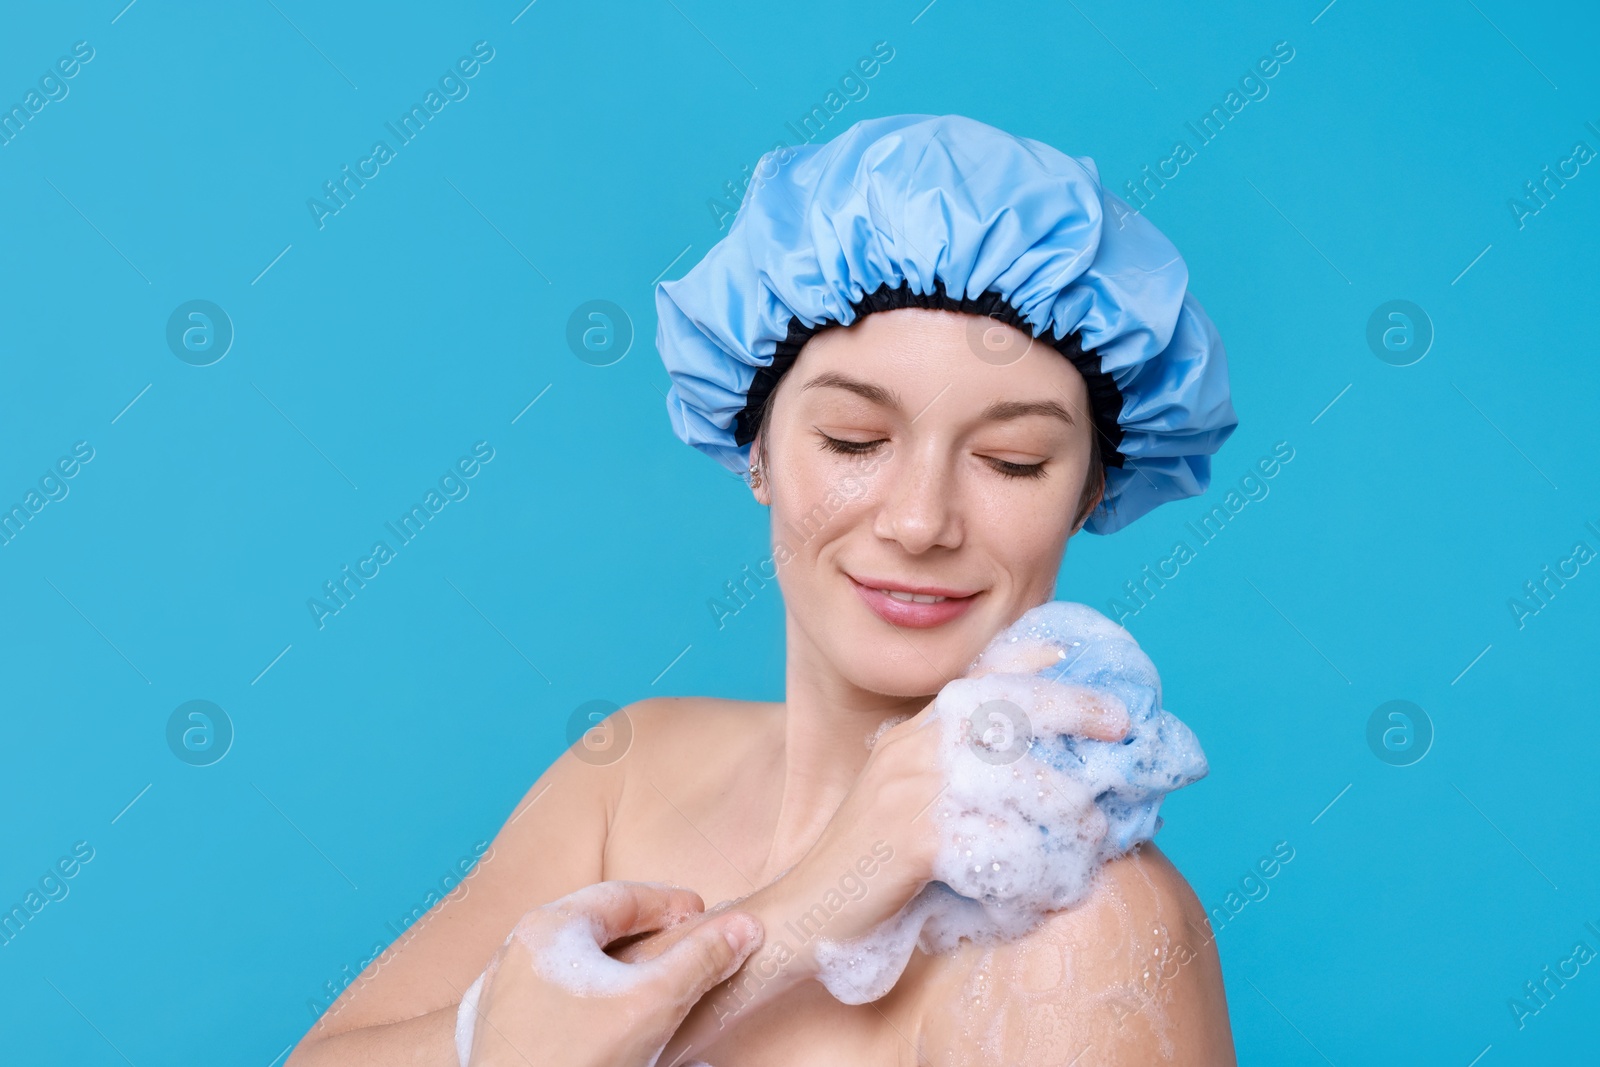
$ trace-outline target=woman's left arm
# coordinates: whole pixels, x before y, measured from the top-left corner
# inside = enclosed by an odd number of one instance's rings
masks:
[[[1091,896],[1076,907],[1057,913],[1023,940],[990,951],[964,944],[956,966],[948,967],[924,999],[919,1044],[927,1062],[939,1067],[971,1063],[997,1051],[1006,1063],[1072,1064],[1076,1067],[1143,1067],[1156,1061],[1174,1067],[1236,1067],[1220,960],[1205,911],[1185,878],[1153,844],[1147,843],[1104,866]]]

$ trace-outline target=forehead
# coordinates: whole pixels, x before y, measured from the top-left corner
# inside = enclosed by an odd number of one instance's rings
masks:
[[[980,408],[996,400],[1055,399],[1074,411],[1087,413],[1087,386],[1073,363],[1049,344],[999,320],[948,310],[911,307],[868,313],[849,326],[826,327],[807,341],[786,377],[787,392],[819,398],[844,398],[848,391],[836,388],[807,388],[808,384],[823,376],[842,374],[880,387],[914,415],[939,398],[941,407],[961,411]]]

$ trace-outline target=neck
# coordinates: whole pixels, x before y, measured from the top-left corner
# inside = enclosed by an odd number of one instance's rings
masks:
[[[845,680],[786,613],[787,642],[783,777],[767,870],[772,875],[796,863],[816,840],[853,785],[870,754],[868,742],[887,719],[917,714],[933,700],[933,694],[902,697],[868,691]]]

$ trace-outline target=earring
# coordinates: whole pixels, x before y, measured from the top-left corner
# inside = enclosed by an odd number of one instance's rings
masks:
[[[749,468],[750,472],[750,480],[749,484],[751,488],[757,488],[761,486],[762,482],[760,467],[759,463],[752,463]]]

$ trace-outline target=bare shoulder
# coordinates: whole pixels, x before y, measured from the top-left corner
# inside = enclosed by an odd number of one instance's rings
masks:
[[[617,812],[641,767],[666,789],[690,772],[732,747],[781,706],[703,698],[654,697],[634,702],[606,717],[598,716],[538,777],[512,806],[494,838],[475,847],[480,859],[443,897],[433,893],[402,922],[400,937],[376,953],[331,1004],[288,1063],[302,1062],[302,1049],[349,1030],[401,1021],[455,1004],[523,913],[604,878],[608,842]]]
[[[783,704],[707,697],[654,697],[631,704],[611,716],[616,738],[627,734],[625,758],[617,757],[621,796],[665,788],[679,804],[706,790],[719,797],[743,768],[765,764],[782,737]]]
[[[1056,914],[1018,942],[986,949],[965,944],[954,956],[937,958],[926,988],[922,1030],[929,1057],[941,1067],[982,1063],[1000,1051],[999,1062],[1120,1067],[1160,1062],[1178,1067],[1231,1067],[1235,1060],[1220,963],[1204,909],[1182,873],[1150,842],[1104,865],[1089,897],[1078,906]]]
[[[689,751],[704,751],[708,741],[737,743],[748,738],[752,739],[781,720],[783,704],[709,697],[687,696],[683,697],[651,697],[628,705],[611,718],[627,720],[618,728],[629,729],[645,754],[650,757],[677,758]]]

